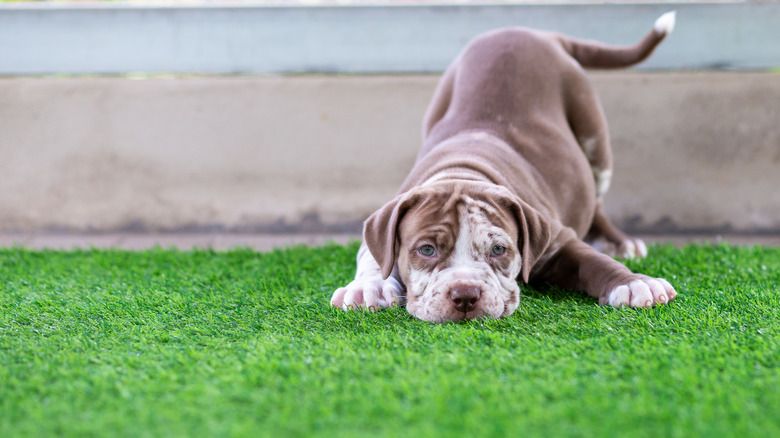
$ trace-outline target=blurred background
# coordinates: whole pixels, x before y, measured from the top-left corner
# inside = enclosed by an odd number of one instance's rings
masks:
[[[160,235],[207,236],[206,246],[254,244],[258,239],[275,244],[359,237],[362,219],[392,197],[413,163],[421,140],[421,119],[441,73],[468,40],[483,31],[504,26],[527,26],[615,44],[632,44],[642,39],[662,13],[677,9],[677,27],[648,61],[630,70],[590,71],[609,122],[615,158],[615,177],[606,201],[608,214],[625,230],[647,236],[730,236],[743,242],[780,237],[780,3],[767,1],[659,2],[557,1],[515,2],[327,1],[173,1],[0,2],[0,244],[33,244],[42,237],[112,246],[133,242],[160,243]]]

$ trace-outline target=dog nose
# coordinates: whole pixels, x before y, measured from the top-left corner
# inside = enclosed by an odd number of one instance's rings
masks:
[[[453,287],[450,292],[450,296],[457,310],[465,313],[474,310],[481,294],[481,290],[477,287]]]

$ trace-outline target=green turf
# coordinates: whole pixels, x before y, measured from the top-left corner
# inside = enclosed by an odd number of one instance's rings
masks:
[[[378,313],[342,312],[327,305],[333,289],[350,281],[357,244],[346,247],[298,248],[262,254],[245,249],[227,252],[156,250],[137,252],[91,250],[70,252],[0,249],[0,434],[4,436],[252,436],[402,436],[556,436],[707,437],[780,436],[780,249],[729,247],[652,247],[649,259],[629,264],[632,269],[669,279],[681,294],[673,304],[649,310],[612,310],[576,292],[526,289],[518,310],[510,317],[497,321],[435,325],[412,319],[401,308]]]

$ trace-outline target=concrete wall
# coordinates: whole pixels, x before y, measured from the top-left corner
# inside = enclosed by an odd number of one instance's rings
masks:
[[[173,5],[158,1],[138,4],[79,2],[77,7],[59,2],[0,4],[0,74],[112,74],[138,71],[212,74],[231,73],[252,74],[318,72],[360,73],[415,72],[441,72],[467,41],[480,32],[506,26],[527,26],[615,44],[629,44],[639,40],[663,12],[678,10],[678,25],[673,34],[639,69],[715,68],[756,69],[780,67],[780,2],[759,0],[669,1],[636,0],[620,2],[602,0],[522,1],[517,4],[474,2],[367,0],[304,0],[265,4],[254,2],[194,2]]]
[[[437,76],[156,77],[137,81],[125,78],[0,78],[0,231],[72,230],[77,231],[155,230],[353,231],[365,216],[391,197],[413,162],[420,139],[421,118],[436,83]],[[780,73],[661,73],[615,72],[591,74],[610,122],[617,172],[607,201],[609,214],[619,223],[637,231],[731,230],[752,232],[780,230]]]
[[[468,39],[484,30],[507,25],[525,25],[618,44],[633,43],[647,32],[658,15],[672,9],[678,10],[677,28],[639,70],[591,74],[610,120],[617,170],[607,205],[609,214],[622,226],[639,232],[702,231],[780,232],[780,176],[780,74],[767,72],[780,66],[780,2],[748,1],[526,2],[522,4],[366,4],[343,6],[325,0],[324,5],[233,3],[191,3],[186,5],[103,3],[0,3],[0,232],[161,230],[306,231],[358,231],[362,219],[392,196],[414,160],[420,140],[420,121],[440,72]],[[368,76],[317,75],[312,72],[372,73]],[[425,75],[385,75],[389,72],[417,72]],[[703,72],[699,70],[728,69],[733,72]]]

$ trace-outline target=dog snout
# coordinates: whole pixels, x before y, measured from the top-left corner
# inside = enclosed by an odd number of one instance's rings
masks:
[[[475,286],[455,286],[450,291],[450,297],[453,302],[456,309],[460,312],[467,313],[475,309],[478,301],[481,295],[481,289]]]

